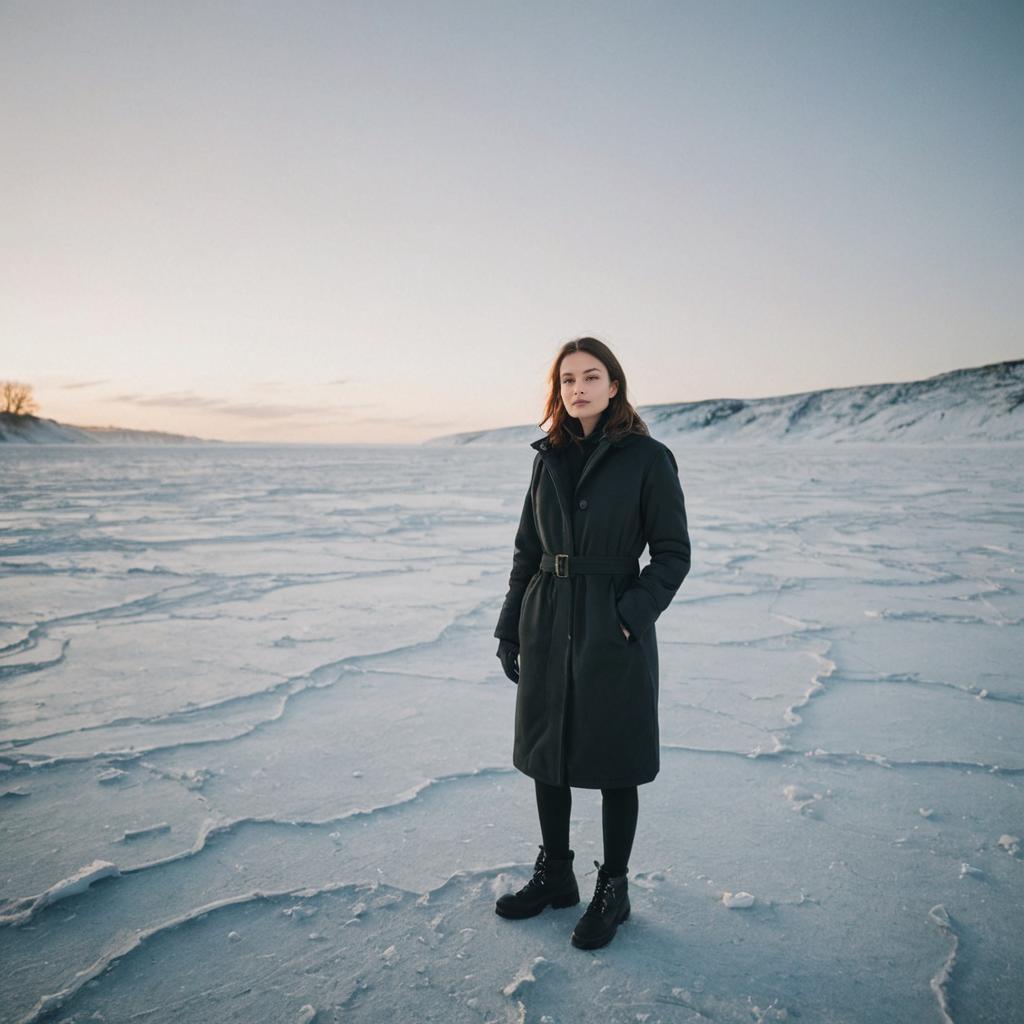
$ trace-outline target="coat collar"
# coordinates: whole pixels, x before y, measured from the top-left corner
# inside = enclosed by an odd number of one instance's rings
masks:
[[[627,444],[631,435],[626,435],[616,440],[611,439],[605,432],[605,428],[611,407],[607,407],[603,412],[590,437],[597,433],[597,444],[599,448],[605,444],[615,447],[621,447]],[[546,453],[556,451],[555,447],[551,444],[549,439],[546,435],[530,443],[531,447],[538,451]],[[568,425],[568,429],[578,436],[582,437],[582,432],[575,418],[571,418]]]
[[[568,417],[566,421],[566,428],[579,440],[585,444],[592,444],[598,442],[603,435],[612,408],[609,403],[600,414],[598,419],[589,435],[584,436],[582,426],[578,418]]]
[[[538,453],[555,483],[555,488],[565,524],[572,524],[572,510],[575,506],[575,496],[584,482],[597,468],[612,447],[622,448],[639,435],[627,434],[613,441],[600,426],[600,421],[590,436],[597,438],[592,451],[575,483],[570,478],[568,459],[569,453],[563,448],[554,448],[546,436],[530,444]],[[567,553],[573,554],[571,526],[565,526],[565,542],[568,546]]]

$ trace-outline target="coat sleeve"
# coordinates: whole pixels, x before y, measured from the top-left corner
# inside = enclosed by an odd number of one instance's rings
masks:
[[[684,497],[678,475],[678,467],[673,452],[663,445],[646,472],[641,489],[641,516],[650,554],[650,561],[630,588],[623,592],[617,603],[618,614],[633,638],[642,635],[669,605],[690,569],[691,551]]]
[[[522,600],[527,584],[540,568],[542,545],[536,529],[533,504],[533,484],[538,463],[535,458],[533,475],[523,503],[520,520],[514,542],[513,563],[509,579],[509,585],[494,633],[497,638],[519,643],[518,627]]]

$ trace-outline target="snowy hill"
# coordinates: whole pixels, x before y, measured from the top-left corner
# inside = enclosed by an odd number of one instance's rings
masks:
[[[159,445],[190,443],[223,443],[190,436],[154,431],[133,430],[114,427],[86,427],[63,424],[53,420],[29,415],[18,415],[0,412],[0,443],[35,444],[57,444],[70,443],[93,444],[126,444]]]
[[[896,441],[918,443],[964,441],[1024,441],[1024,359],[952,371],[917,381],[856,386],[753,399],[724,398],[694,402],[637,406],[652,435],[666,442],[707,441]],[[530,442],[543,432],[535,425],[454,434],[432,439],[427,444],[513,443]]]

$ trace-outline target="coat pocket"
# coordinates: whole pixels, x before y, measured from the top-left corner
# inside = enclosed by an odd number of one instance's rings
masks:
[[[627,638],[622,629],[621,624],[621,620],[618,611],[618,597],[613,587],[611,595],[611,602],[612,612],[611,616],[614,627],[614,631],[620,643],[628,646],[631,642],[631,638]]]
[[[531,603],[532,593],[543,574],[539,569],[528,582],[525,588],[521,599],[518,631],[520,636],[520,644],[522,646],[524,629],[524,619],[528,630],[530,622],[535,620],[535,616],[532,609]]]

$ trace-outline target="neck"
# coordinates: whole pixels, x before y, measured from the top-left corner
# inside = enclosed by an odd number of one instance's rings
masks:
[[[604,423],[610,410],[610,405],[604,408],[592,421],[589,428],[585,427],[582,417],[577,419],[578,432],[583,438],[587,438]]]

